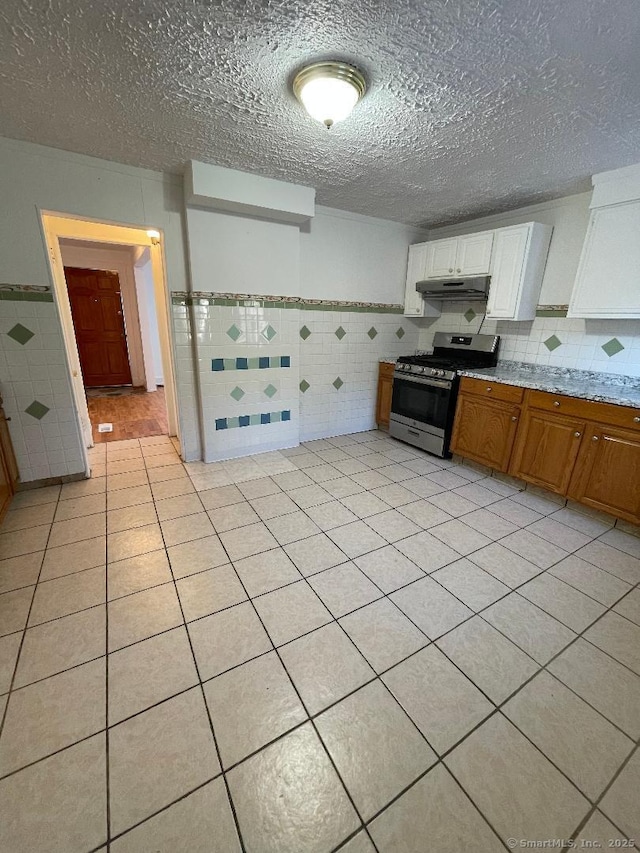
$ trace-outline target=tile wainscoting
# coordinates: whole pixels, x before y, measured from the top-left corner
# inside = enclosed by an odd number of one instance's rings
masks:
[[[76,475],[86,468],[72,395],[60,323],[50,288],[12,285],[0,287],[0,387],[6,415],[10,418],[9,428],[22,482]]]
[[[187,377],[195,352],[202,424],[203,458],[208,462],[297,445],[299,441],[366,430],[373,428],[379,357],[413,352],[418,344],[419,326],[402,316],[402,307],[394,304],[308,300],[278,296],[269,298],[240,294],[202,293],[192,294],[172,294],[179,386],[181,376]]]
[[[500,358],[508,360],[640,377],[640,320],[589,320],[566,318],[566,306],[539,306],[535,320],[527,322],[484,320],[485,302],[460,303],[444,303],[441,316],[432,321],[424,320],[420,335],[419,348],[430,349],[435,332],[475,333],[481,328],[482,333],[501,335]]]

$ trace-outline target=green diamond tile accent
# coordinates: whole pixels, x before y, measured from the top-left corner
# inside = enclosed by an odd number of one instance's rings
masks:
[[[275,329],[269,324],[262,332],[263,337],[270,341],[275,337],[277,333]]]
[[[477,315],[475,311],[471,308],[469,308],[463,315],[467,322],[470,323]]]
[[[371,327],[368,331],[367,333],[368,337],[372,340],[376,337],[378,333],[375,327]]]
[[[49,411],[50,408],[36,400],[34,400],[25,410],[26,413],[39,420],[43,418]]]
[[[239,401],[244,397],[245,393],[238,385],[230,393],[230,395],[234,400]]]
[[[340,340],[341,340],[345,337],[347,333],[346,332],[341,325],[335,331],[335,336]]]
[[[300,382],[299,387],[301,392],[304,393],[310,388],[310,384],[305,380],[304,379]]]
[[[335,382],[332,383],[335,389],[338,390],[342,387],[344,383],[339,376],[333,381]]]
[[[242,332],[234,323],[227,331],[227,335],[235,342],[237,341],[242,334]]]
[[[552,335],[547,339],[543,342],[549,351],[553,351],[561,346],[562,342],[560,340],[556,335]]]
[[[19,323],[11,328],[7,333],[11,338],[22,345],[24,345],[35,335],[32,331]]]
[[[402,339],[405,335],[405,330],[401,327],[399,328],[398,328],[395,334],[398,339]]]
[[[612,338],[601,347],[607,355],[607,356],[611,357],[624,350],[624,347],[617,338]]]
[[[265,395],[271,398],[277,393],[277,388],[271,384],[269,384],[264,390]]]
[[[307,340],[312,333],[311,332],[305,324],[300,330],[299,335],[300,333],[300,337],[304,340]]]

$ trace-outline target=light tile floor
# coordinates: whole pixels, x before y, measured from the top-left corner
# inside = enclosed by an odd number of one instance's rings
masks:
[[[7,853],[112,851],[116,853],[234,853],[323,853],[493,851],[556,839],[620,847],[640,834],[640,540],[605,521],[450,461],[438,460],[375,432],[311,442],[290,450],[210,465],[181,463],[170,441],[162,437],[109,443],[93,449],[93,479],[19,493],[0,531],[0,850]]]

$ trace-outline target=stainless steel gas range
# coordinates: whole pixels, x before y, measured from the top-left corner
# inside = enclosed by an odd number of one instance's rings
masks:
[[[394,373],[392,401],[389,432],[392,436],[440,457],[450,457],[449,445],[453,423],[459,380],[458,371],[464,369],[496,366],[500,336],[451,334],[439,332],[435,334],[433,354],[428,355],[399,357]]]

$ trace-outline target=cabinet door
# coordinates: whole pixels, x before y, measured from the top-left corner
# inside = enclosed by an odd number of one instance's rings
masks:
[[[640,283],[640,201],[633,201],[600,208],[592,211],[568,312],[569,317],[592,317],[613,318],[640,317],[639,287]]]
[[[470,395],[460,394],[458,398],[451,447],[453,452],[501,471],[507,470],[513,446],[520,413],[519,407],[490,401]]]
[[[469,235],[458,238],[455,274],[470,275],[484,275],[489,273],[491,268],[491,260],[494,236],[494,231],[488,231]]]
[[[392,376],[381,370],[378,386],[376,413],[376,422],[380,427],[388,428],[389,424],[392,398],[393,380]]]
[[[583,448],[579,456],[569,490],[569,495],[584,504],[613,514],[636,524],[640,523],[640,433],[597,425],[588,426]]]
[[[458,238],[452,238],[448,239],[436,241],[427,244],[426,278],[440,278],[455,275],[456,271],[456,260],[458,244]]]
[[[512,228],[499,229],[495,232],[494,251],[491,272],[491,281],[487,307],[487,316],[494,318],[516,319],[519,297],[521,292],[522,276],[529,234],[529,226],[516,226]]]
[[[560,494],[566,494],[585,429],[585,422],[547,412],[526,408],[522,418],[510,472],[515,476],[536,484]]]
[[[421,316],[423,308],[422,304],[423,300],[422,295],[416,291],[416,285],[417,281],[423,280],[425,276],[425,272],[427,251],[426,244],[417,244],[409,247],[407,274],[406,282],[404,314],[407,316]]]

